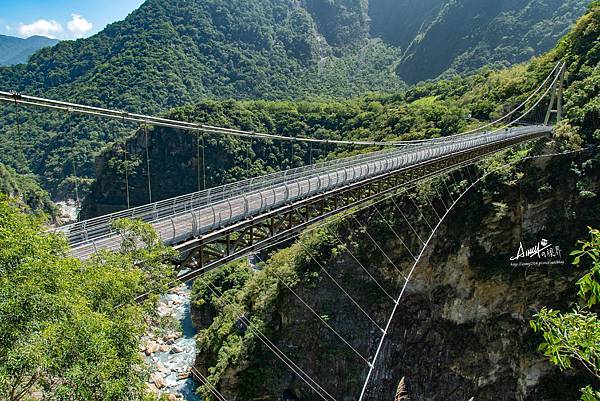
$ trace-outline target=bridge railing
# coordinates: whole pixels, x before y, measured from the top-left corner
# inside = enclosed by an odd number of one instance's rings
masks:
[[[60,227],[54,230],[66,235],[70,244],[75,245],[112,232],[112,221],[124,218],[139,219],[146,222],[151,222],[212,203],[235,195],[259,190],[280,183],[289,182],[304,177],[308,173],[315,175],[334,167],[345,166],[370,160],[376,160],[395,152],[408,152],[420,148],[467,141],[485,134],[485,132],[468,135],[438,138],[432,142],[414,144],[390,150],[358,155],[342,159],[338,159],[282,171],[233,183],[196,192],[121,211]]]
[[[250,191],[248,186],[234,186],[236,191],[230,190],[226,196],[219,195],[214,198],[209,198],[201,203],[183,202],[167,216],[151,220],[153,225],[165,243],[175,243],[206,232],[230,223],[322,191],[331,190],[338,186],[345,185],[407,166],[444,155],[450,154],[492,142],[540,131],[540,127],[532,127],[494,133],[484,136],[464,137],[460,140],[449,143],[415,149],[411,151],[401,150],[382,152],[367,157],[351,158],[324,164],[335,168],[324,169],[310,168],[297,169],[307,171],[311,174],[296,174],[294,179],[279,181],[270,180],[265,186],[255,187]],[[76,244],[92,242],[95,248],[97,244],[103,248],[118,246],[111,231],[96,231],[83,240]],[[229,188],[233,186],[223,186]]]
[[[114,234],[111,222],[123,218],[139,219],[146,222],[154,222],[209,205],[222,200],[241,194],[251,193],[283,183],[287,183],[311,176],[315,176],[332,168],[340,168],[371,161],[384,159],[396,155],[413,152],[419,149],[426,148],[432,149],[436,147],[462,143],[483,137],[485,133],[458,137],[439,142],[434,145],[430,143],[406,148],[369,153],[283,171],[205,190],[122,211],[62,227],[56,230],[65,234],[72,247],[104,236]]]
[[[112,232],[112,223],[116,220],[124,218],[139,219],[146,222],[155,221],[216,202],[243,193],[254,192],[271,186],[275,184],[289,182],[311,174],[316,174],[335,167],[344,166],[382,158],[399,150],[386,150],[353,156],[347,158],[329,161],[282,171],[263,176],[246,179],[242,181],[228,184],[189,194],[184,195],[121,211],[60,227],[54,230],[66,235],[70,244],[75,245]],[[407,148],[402,148],[401,152],[408,152]]]

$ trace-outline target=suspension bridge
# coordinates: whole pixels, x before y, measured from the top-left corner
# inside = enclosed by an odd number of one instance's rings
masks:
[[[147,137],[147,125],[153,125],[206,134],[230,135],[255,139],[357,146],[386,146],[390,149],[305,166],[204,190],[78,222],[55,229],[67,238],[73,256],[85,260],[101,250],[119,250],[123,238],[112,228],[115,221],[124,218],[138,219],[148,223],[155,229],[163,242],[178,251],[178,281],[186,282],[226,263],[270,248],[290,240],[302,232],[326,225],[330,219],[345,212],[352,213],[391,200],[402,215],[406,213],[393,200],[401,192],[406,193],[420,183],[445,176],[452,179],[437,202],[427,202],[437,220],[431,221],[417,204],[411,213],[428,227],[427,233],[417,233],[414,219],[404,218],[418,240],[419,249],[411,249],[389,223],[390,230],[404,245],[414,261],[411,269],[403,274],[405,282],[397,298],[384,291],[394,304],[386,323],[376,326],[383,332],[376,348],[365,353],[355,349],[348,340],[327,323],[323,322],[366,363],[365,383],[358,401],[366,397],[386,335],[414,270],[433,236],[450,211],[481,178],[468,168],[486,157],[544,137],[550,137],[554,131],[549,121],[554,113],[559,121],[562,114],[562,91],[566,65],[560,61],[529,97],[504,116],[472,131],[442,138],[396,142],[374,141],[326,140],[261,133],[198,124],[23,95],[12,92],[0,92],[0,100],[28,107],[37,107],[143,124]],[[325,400],[336,400],[330,394],[246,319],[245,323],[270,350],[315,393]],[[455,183],[458,172],[464,178],[468,174],[468,185],[457,194],[447,187]],[[521,125],[527,117],[541,110],[545,112],[543,120],[536,124]],[[370,319],[369,314],[336,282],[345,295]],[[224,400],[218,389],[208,383],[208,387],[217,399]],[[316,317],[321,317],[301,299]],[[376,209],[385,222],[385,217]]]

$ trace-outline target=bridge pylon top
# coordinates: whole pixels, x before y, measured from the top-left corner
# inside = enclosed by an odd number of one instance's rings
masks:
[[[566,63],[563,63],[561,67],[557,73],[558,75],[558,79],[556,79],[551,89],[551,97],[549,105],[545,116],[544,125],[549,125],[552,115],[555,114],[557,124],[561,121],[563,113],[563,94],[565,78],[566,68]]]

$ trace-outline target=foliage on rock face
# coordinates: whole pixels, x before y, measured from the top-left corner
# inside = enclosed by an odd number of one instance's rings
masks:
[[[217,271],[212,272],[197,279],[193,288],[193,300],[201,315],[206,312],[207,305],[215,309],[216,313],[213,320],[197,336],[198,352],[207,358],[202,363],[207,365],[208,380],[217,387],[228,369],[237,369],[251,362],[256,369],[248,370],[258,376],[261,369],[260,362],[247,359],[257,347],[261,347],[260,333],[264,333],[268,338],[272,333],[274,326],[271,320],[276,312],[281,294],[288,287],[293,289],[300,285],[308,285],[319,277],[318,266],[313,258],[324,260],[335,254],[336,248],[331,246],[332,238],[323,230],[319,230],[315,233],[307,235],[290,247],[276,252],[264,263],[260,258],[258,265],[260,269],[253,274],[246,261],[237,262]],[[269,378],[265,375],[257,382],[245,381],[239,391],[245,398],[250,399],[269,386]],[[201,387],[202,395],[205,400],[213,399],[208,389]]]
[[[571,368],[575,365],[584,367],[590,374],[593,379],[593,384],[582,389],[582,401],[595,401],[600,400],[600,389],[597,384],[600,380],[600,320],[593,307],[600,302],[600,231],[591,228],[589,241],[580,241],[581,248],[570,253],[574,257],[573,264],[577,266],[589,266],[589,271],[577,282],[578,292],[583,306],[578,306],[570,312],[561,312],[556,310],[543,308],[530,323],[534,331],[543,333],[543,341],[539,348],[549,359],[552,363],[558,366],[563,370]]]
[[[0,193],[19,200],[23,204],[30,208],[33,212],[40,213],[44,213],[51,217],[55,217],[57,212],[57,208],[51,200],[49,194],[41,188],[33,177],[18,174],[12,169],[0,163]]]
[[[149,280],[168,278],[166,258],[171,254],[153,240],[154,236],[138,223],[121,222],[118,228],[150,246],[143,250],[127,245],[119,252],[113,254],[103,253],[85,263],[67,256],[67,245],[64,238],[45,232],[40,218],[22,213],[13,205],[13,201],[3,198],[0,201],[0,399],[11,401],[27,399],[31,391],[40,392],[48,400],[147,400],[143,362],[139,354],[139,342],[146,328],[144,317],[150,304],[142,305],[132,302],[139,293],[157,289]]]

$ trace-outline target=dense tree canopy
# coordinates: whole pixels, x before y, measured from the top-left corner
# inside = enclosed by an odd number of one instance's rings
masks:
[[[67,244],[61,237],[45,232],[40,218],[22,213],[11,200],[3,197],[0,201],[0,398],[9,401],[25,400],[33,390],[52,400],[140,400],[146,398],[144,382],[145,372],[139,352],[140,338],[146,329],[145,316],[151,303],[139,305],[132,300],[143,292],[161,290],[173,270],[168,262],[170,251],[160,244],[155,234],[141,223],[119,221],[117,229],[123,233],[125,240],[121,251],[114,253],[102,253],[85,262],[67,256]],[[143,248],[134,245],[134,238],[144,244]]]

